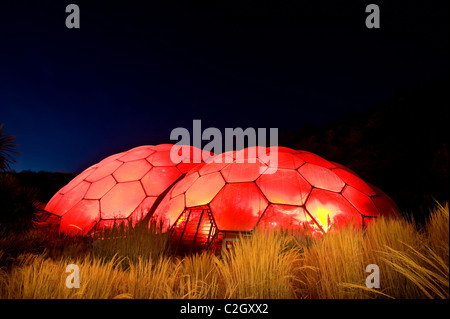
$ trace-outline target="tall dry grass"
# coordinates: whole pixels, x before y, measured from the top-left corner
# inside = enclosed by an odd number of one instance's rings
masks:
[[[149,229],[136,227],[113,230],[94,243],[87,254],[71,257],[63,253],[59,258],[45,254],[21,254],[14,260],[14,267],[0,269],[0,298],[213,298],[449,298],[449,205],[438,205],[432,210],[428,222],[420,230],[412,221],[379,219],[362,232],[349,227],[338,232],[326,234],[322,239],[316,239],[285,232],[256,232],[252,238],[243,238],[235,243],[234,248],[220,256],[207,252],[185,256],[172,256],[168,248],[169,238]],[[66,288],[65,283],[67,275],[65,269],[68,264],[78,264],[80,271],[80,288]],[[368,275],[365,271],[367,264],[378,264],[380,272],[380,288],[366,288],[365,281]]]

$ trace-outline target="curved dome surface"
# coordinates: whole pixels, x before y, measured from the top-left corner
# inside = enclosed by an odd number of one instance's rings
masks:
[[[398,208],[388,196],[376,188],[363,181],[357,174],[342,165],[328,161],[317,155],[304,151],[298,151],[284,147],[264,148],[259,147],[224,153],[214,157],[194,168],[171,188],[153,214],[152,220],[163,223],[165,232],[171,228],[174,232],[174,239],[181,249],[199,249],[220,242],[238,232],[249,232],[257,228],[307,229],[314,233],[320,234],[352,223],[361,226],[368,223],[372,218],[382,215],[387,216],[400,216]],[[274,165],[268,160],[275,152],[278,157],[275,173],[266,174]],[[256,156],[250,151],[259,152]],[[239,158],[244,158],[243,164]]]
[[[45,211],[60,217],[59,231],[69,234],[84,234],[109,226],[118,221],[130,221],[135,222],[145,217],[155,204],[160,196],[176,181],[189,170],[202,162],[202,151],[187,145],[178,149],[179,159],[172,161],[170,154],[173,144],[163,144],[154,146],[149,145],[137,147],[108,157],[83,171],[55,194],[45,207]]]

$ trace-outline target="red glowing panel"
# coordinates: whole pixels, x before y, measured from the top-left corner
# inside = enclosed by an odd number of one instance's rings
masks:
[[[233,165],[229,165],[221,170],[221,172],[226,181],[230,183],[235,182],[249,182],[254,181],[261,175],[260,170],[264,170],[268,167],[255,158],[255,163],[234,163]]]
[[[64,194],[56,193],[50,200],[46,206],[45,209],[47,211],[55,211],[55,209],[60,201],[63,200],[64,196],[62,195]]]
[[[192,207],[197,206],[204,205],[210,202],[219,191],[225,184],[221,174],[217,172],[203,176],[202,176],[194,182],[190,188],[186,192],[186,207]]]
[[[176,184],[171,192],[171,196],[174,197],[185,193],[190,186],[200,177],[198,173],[199,172],[194,171],[192,174],[188,174],[181,180],[177,183]]]
[[[116,185],[116,180],[110,175],[107,176],[91,184],[85,196],[86,199],[99,199],[101,198],[110,190]]]
[[[374,185],[370,185],[378,195],[372,197],[373,201],[380,213],[380,215],[393,218],[399,217],[402,215],[398,207],[394,201],[385,193],[380,189]]]
[[[147,196],[159,196],[163,192],[171,185],[181,176],[181,172],[175,167],[153,167],[141,180],[144,189]]]
[[[368,196],[356,189],[350,186],[347,186],[342,193],[345,198],[362,214],[366,216],[378,216],[379,212],[373,201]]]
[[[140,159],[142,160],[138,160],[125,163],[116,170],[113,174],[114,178],[119,182],[123,182],[134,181],[141,179],[152,167],[145,159]]]
[[[324,167],[319,166],[314,164],[306,163],[305,165],[301,166],[298,170],[303,177],[313,186],[319,188],[326,189],[332,191],[339,192],[344,188],[345,184],[340,178],[329,169]]]
[[[83,199],[90,185],[90,183],[83,181],[75,187],[69,192],[65,194],[63,200],[60,200],[56,206],[55,204],[54,213],[55,214],[59,216],[62,216],[80,201]]]
[[[109,156],[98,163],[93,165],[93,167],[98,167],[102,166],[107,163],[119,158],[124,155],[128,153],[126,152],[122,152],[120,153],[119,153]]]
[[[320,189],[313,189],[306,203],[306,209],[314,219],[316,221],[317,225],[323,232],[327,232],[333,227],[338,229],[351,223],[354,225],[362,225],[362,217],[354,207],[340,194]]]
[[[341,168],[337,168],[332,170],[335,174],[339,176],[345,183],[359,190],[369,196],[371,196],[376,195],[375,191],[365,182],[360,178],[356,175],[353,174],[349,171]]]
[[[306,162],[303,161],[303,160],[287,152],[275,152],[275,154],[272,152],[267,155],[269,160],[271,159],[271,156],[277,156],[277,161],[276,163],[278,168],[283,169],[296,169]],[[274,163],[269,163],[270,168],[271,167],[275,167]]]
[[[210,205],[212,213],[215,219],[218,229],[223,230],[248,231],[253,229],[262,214],[268,205],[267,201],[261,193],[257,186],[253,183],[234,183],[225,185],[212,201]]]
[[[303,205],[311,189],[310,185],[297,171],[293,170],[278,169],[274,174],[263,174],[256,182],[264,194],[271,203],[294,205]]]
[[[95,225],[100,219],[100,215],[99,200],[85,200],[79,202],[65,214],[64,218],[61,219],[60,230],[61,231],[67,234],[74,235],[83,235],[88,233]]]
[[[180,163],[182,159],[179,159],[176,155],[173,160],[170,155],[171,151],[158,151],[160,152],[156,152],[148,157],[147,160],[154,166],[174,166]]]
[[[157,151],[170,151],[172,149],[173,145],[174,144],[157,144],[159,145],[149,146],[153,149]]]
[[[360,176],[355,172],[349,168],[338,163],[329,161],[334,165],[335,165],[335,167],[346,171],[353,175],[357,176],[358,177]]]
[[[213,157],[204,162],[208,163],[207,164],[213,163],[222,164],[226,164],[233,163],[234,159],[234,152],[232,152],[228,151],[228,152],[223,153]]]
[[[380,212],[380,215],[382,215],[385,217],[398,217],[402,215],[396,206],[396,204],[389,197],[385,196],[374,196],[372,199],[377,208]]]
[[[144,218],[153,206],[157,198],[158,197],[146,197],[133,212],[129,217],[129,218],[133,223],[133,225],[138,221]]]
[[[192,163],[182,162],[175,166],[179,169],[180,173],[181,171],[184,175],[184,173],[188,173],[189,171],[195,167],[201,166],[205,164],[204,162],[202,163]]]
[[[305,151],[299,151],[294,154],[298,157],[303,161],[327,168],[333,168],[336,166],[335,165],[321,157],[315,154]]]
[[[212,173],[218,172],[222,169],[229,165],[229,163],[220,163],[210,162],[212,163],[208,163],[202,166],[198,171],[200,175],[206,175]]]
[[[266,148],[266,150],[268,150],[268,152],[276,152],[283,153],[281,152],[292,154],[299,152],[295,150],[287,147],[279,146],[271,146]]]
[[[162,232],[167,231],[175,222],[179,218],[180,214],[184,211],[185,205],[185,200],[184,195],[180,195],[170,199],[170,197],[165,197],[160,204],[152,217],[153,220],[157,222],[157,225],[162,222]]]
[[[309,224],[314,222],[310,216],[307,213],[303,207],[293,206],[287,205],[271,204],[266,210],[260,220],[257,226],[258,228],[271,229],[301,229]]]
[[[113,161],[107,163],[102,166],[98,167],[92,174],[88,176],[85,180],[89,182],[95,182],[105,177],[106,176],[111,174],[123,164],[124,163],[117,160],[113,160]]]
[[[241,150],[234,152],[233,153],[233,157],[236,161],[238,163],[246,162],[250,163],[252,162],[261,155],[266,154],[266,148],[264,147],[248,147],[250,148],[245,148]]]
[[[101,215],[102,219],[109,219],[126,218],[135,210],[139,203],[143,201],[146,196],[143,190],[139,181],[134,181],[136,182],[119,183],[103,197],[100,201],[102,210]]]
[[[119,160],[124,162],[128,162],[141,159],[144,159],[154,153],[155,153],[155,151],[147,147],[138,147],[140,148],[136,148],[129,151],[124,155],[120,157],[118,157]]]
[[[65,185],[59,192],[61,194],[65,194],[69,192],[74,188],[80,184],[84,179],[95,171],[95,167],[91,167],[85,170],[81,173],[71,180],[71,182]]]
[[[197,148],[187,145],[174,145],[174,146],[170,151],[172,152],[181,158],[181,161],[185,161],[185,163],[187,159],[189,163],[198,164],[202,163],[203,161],[208,159],[212,156],[214,156],[214,154],[210,152],[206,151],[203,151]]]

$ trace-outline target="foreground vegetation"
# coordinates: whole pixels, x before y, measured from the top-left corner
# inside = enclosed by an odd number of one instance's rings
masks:
[[[379,219],[363,232],[349,228],[336,233],[328,233],[321,239],[314,239],[304,235],[284,232],[258,232],[251,238],[246,238],[236,242],[234,249],[217,256],[207,252],[185,256],[176,256],[170,253],[168,237],[141,226],[124,229],[118,228],[107,234],[103,234],[104,239],[69,238],[59,237],[44,238],[32,232],[19,239],[0,239],[0,298],[449,298],[449,208],[438,204],[425,225],[419,228],[413,221]],[[80,288],[68,289],[65,284],[68,275],[65,271],[68,264],[77,264],[80,270]],[[377,264],[380,270],[380,288],[367,288],[365,283],[367,275],[366,266],[370,264]]]

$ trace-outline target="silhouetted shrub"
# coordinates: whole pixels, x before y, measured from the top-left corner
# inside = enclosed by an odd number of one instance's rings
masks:
[[[15,177],[8,173],[0,173],[0,238],[11,234],[18,235],[22,234],[32,228],[33,228],[37,220],[37,190],[30,188],[22,187]]]

